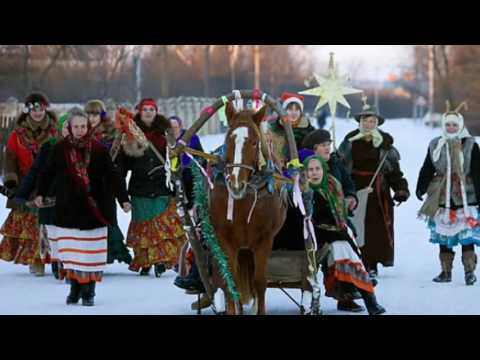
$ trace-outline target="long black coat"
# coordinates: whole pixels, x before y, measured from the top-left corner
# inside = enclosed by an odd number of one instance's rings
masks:
[[[56,200],[54,225],[61,227],[84,230],[89,230],[105,226],[91,213],[87,205],[86,196],[75,182],[67,167],[66,156],[66,142],[62,141],[55,145],[50,154],[45,168],[41,175],[38,194],[44,197],[48,194],[50,183],[56,178],[57,182],[55,192]],[[91,194],[104,218],[111,224],[115,219],[115,215],[111,205],[114,195],[121,204],[129,201],[124,182],[117,167],[113,163],[107,150],[94,140],[90,163],[87,170],[90,181]]]
[[[285,223],[275,238],[273,248],[275,250],[283,249],[294,250],[303,250],[305,247],[303,235],[304,218],[299,209],[295,208],[293,205],[289,205],[287,212],[287,217]],[[328,163],[329,168],[331,175],[337,179],[341,184],[345,197],[351,196],[357,200],[355,185],[349,173],[339,158],[337,154],[333,153]],[[353,224],[349,223],[349,227],[353,228]]]
[[[375,148],[372,143],[360,139],[352,142],[348,140],[359,133],[358,129],[347,135],[338,150],[339,154],[354,182],[357,190],[366,188],[369,184],[383,157],[388,154],[386,160],[378,177],[379,189],[374,185],[375,190],[369,195],[365,223],[365,245],[362,249],[363,260],[368,267],[372,267],[379,263],[386,267],[393,266],[394,262],[394,204],[391,192],[403,191],[409,194],[407,182],[400,167],[400,156],[394,146],[394,138],[389,134],[379,130],[383,138],[383,142],[379,148]]]
[[[142,157],[135,157],[126,155],[122,150],[116,160],[116,162],[121,170],[122,175],[125,179],[129,170],[131,172],[131,176],[128,187],[128,192],[131,196],[151,198],[155,198],[159,196],[165,196],[172,195],[172,191],[169,190],[166,185],[166,174],[162,163],[151,149],[147,149]]]

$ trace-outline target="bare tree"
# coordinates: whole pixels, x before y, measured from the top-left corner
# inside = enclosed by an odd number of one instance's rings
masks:
[[[237,60],[238,60],[239,49],[240,45],[227,45],[227,49],[229,57],[229,66],[230,72],[231,86],[232,90],[237,88],[236,87],[236,72],[235,74]]]
[[[204,92],[204,96],[209,98],[210,94],[210,53],[212,45],[205,45],[204,48],[204,68],[203,72]]]
[[[450,101],[453,104],[455,100],[452,88],[450,73],[449,54],[449,50],[448,45],[435,45],[433,55],[434,53],[434,63],[435,71],[437,75],[437,79],[439,80],[441,89],[445,99]]]

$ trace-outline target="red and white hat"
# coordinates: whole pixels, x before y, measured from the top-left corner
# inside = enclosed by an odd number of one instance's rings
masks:
[[[284,92],[281,97],[282,105],[282,107],[285,111],[289,105],[293,103],[296,103],[300,108],[303,113],[304,106],[303,99],[304,101],[304,96],[292,93]]]

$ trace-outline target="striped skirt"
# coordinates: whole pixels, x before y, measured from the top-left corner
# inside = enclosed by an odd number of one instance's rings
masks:
[[[375,292],[369,276],[361,260],[353,250],[350,244],[346,241],[336,241],[326,246],[330,246],[327,262],[328,269],[324,280],[326,291],[326,296],[332,297],[338,300],[351,300],[353,294],[357,292],[357,289],[361,289],[371,293]]]
[[[59,227],[49,227],[49,238],[50,242],[57,251],[58,259],[62,262],[66,277],[71,280],[76,280],[80,283],[88,283],[92,281],[101,281],[103,276],[103,270],[105,269],[107,260],[107,238],[108,228],[104,227],[91,230],[86,230],[70,229]]]

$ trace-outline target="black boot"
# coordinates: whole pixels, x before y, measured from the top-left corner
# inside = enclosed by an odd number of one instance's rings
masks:
[[[374,280],[378,275],[378,268],[376,263],[375,265],[366,267],[371,279]]]
[[[192,264],[192,268],[188,276],[184,277],[177,276],[173,284],[178,287],[184,289],[192,293],[204,293],[205,289],[202,281],[201,280],[199,272],[195,262]]]
[[[438,276],[433,279],[433,282],[442,283],[448,283],[452,281],[452,273],[451,271],[447,272],[446,271],[442,271]]]
[[[94,306],[95,288],[96,281],[92,281],[92,282],[83,285],[82,300],[82,305],[85,306]]]
[[[58,281],[59,277],[59,270],[58,263],[54,261],[51,264],[51,266],[52,272],[56,280],[57,279]]]
[[[338,301],[337,305],[337,309],[340,311],[350,312],[354,313],[363,312],[364,308],[356,303],[352,300],[347,300],[345,301]]]
[[[71,280],[70,283],[70,292],[68,296],[67,295],[66,303],[67,305],[76,304],[78,303],[80,297],[81,285],[75,280]]]
[[[148,276],[151,269],[151,267],[143,267],[140,272],[140,276]]]
[[[364,290],[360,290],[367,309],[369,315],[378,315],[382,314],[386,312],[385,308],[384,308],[377,302],[376,297],[374,293],[370,293]]]
[[[161,276],[165,271],[166,273],[166,268],[164,264],[160,263],[154,265],[154,271],[155,275],[157,278],[161,277]]]

